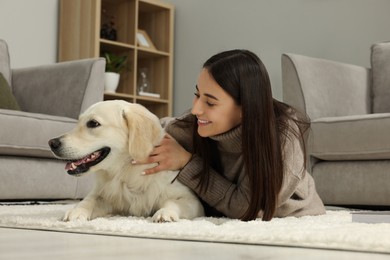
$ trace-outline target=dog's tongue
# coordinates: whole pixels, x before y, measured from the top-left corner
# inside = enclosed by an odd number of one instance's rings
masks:
[[[85,158],[81,159],[77,161],[69,162],[66,163],[65,170],[73,170],[77,168],[77,166],[81,165],[81,164],[85,163]]]
[[[72,165],[71,161],[70,163],[69,161],[67,164],[66,162],[65,169],[67,171],[73,168]]]
[[[72,170],[76,169],[79,165],[90,162],[94,160],[98,157],[100,156],[101,152],[99,151],[97,151],[79,160],[70,162],[67,162],[65,166],[65,170]]]

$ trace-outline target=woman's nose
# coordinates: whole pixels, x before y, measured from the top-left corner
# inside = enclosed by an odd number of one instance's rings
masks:
[[[194,115],[199,115],[203,114],[203,111],[202,106],[200,102],[200,100],[195,98],[193,102],[193,107],[192,105],[191,113]]]

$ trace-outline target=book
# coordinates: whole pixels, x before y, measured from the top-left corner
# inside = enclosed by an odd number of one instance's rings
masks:
[[[365,223],[390,223],[390,211],[355,211],[357,212],[352,212],[352,222]]]
[[[139,94],[141,96],[151,97],[156,98],[160,98],[160,94],[156,93],[153,93],[140,91]]]

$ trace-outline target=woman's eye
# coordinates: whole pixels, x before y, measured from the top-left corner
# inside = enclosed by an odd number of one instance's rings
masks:
[[[205,101],[204,99],[205,104],[210,107],[212,107],[216,105],[212,103],[208,101],[207,102],[208,97]],[[200,96],[199,92],[195,92],[194,94],[197,99],[201,98],[200,97]]]
[[[98,121],[94,120],[89,120],[86,125],[88,128],[95,128],[100,126],[100,123]]]

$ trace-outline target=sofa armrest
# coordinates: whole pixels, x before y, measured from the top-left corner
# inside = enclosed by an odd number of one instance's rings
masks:
[[[23,111],[37,113],[68,117],[77,119],[80,113],[93,104],[103,99],[104,87],[104,80],[105,60],[102,58],[94,58],[81,60],[64,62],[42,66],[12,70],[12,87],[15,97]]]
[[[354,115],[359,115],[371,113],[371,70],[363,67],[337,62],[314,58],[293,54],[282,54],[282,61],[283,100],[287,103],[308,114],[311,119],[326,117],[332,117]]]

